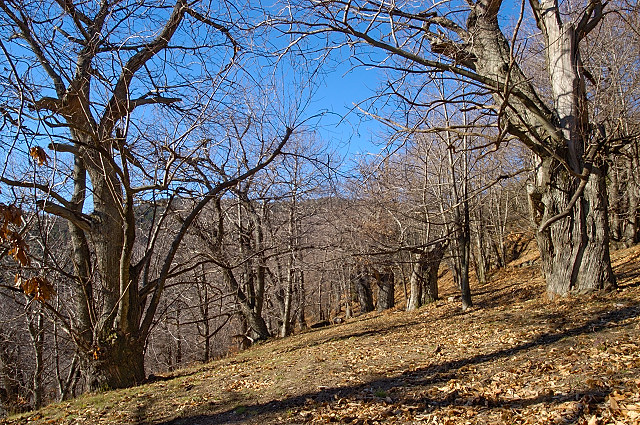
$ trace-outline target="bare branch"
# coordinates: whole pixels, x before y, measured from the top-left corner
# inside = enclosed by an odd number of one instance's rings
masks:
[[[69,209],[62,206],[41,200],[35,204],[46,212],[65,219],[74,223],[77,227],[86,232],[91,231],[92,222],[90,217],[80,212]]]

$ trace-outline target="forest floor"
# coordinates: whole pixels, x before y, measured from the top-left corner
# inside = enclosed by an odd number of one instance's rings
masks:
[[[611,293],[549,301],[544,297],[544,285],[537,268],[524,259],[495,274],[486,286],[474,285],[474,308],[463,313],[450,282],[442,289],[442,300],[414,312],[395,310],[363,315],[340,324],[261,344],[231,357],[174,373],[172,378],[129,389],[82,396],[78,399],[6,419],[5,424],[265,424],[552,424],[640,424],[640,246],[612,254],[620,289]]]

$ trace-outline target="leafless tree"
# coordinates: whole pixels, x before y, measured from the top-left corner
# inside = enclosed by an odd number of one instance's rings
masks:
[[[172,263],[190,225],[204,207],[226,190],[268,165],[281,151],[293,129],[276,118],[274,109],[262,110],[259,114],[233,109],[247,105],[230,101],[249,79],[235,65],[240,59],[241,18],[235,9],[209,9],[206,5],[179,0],[169,4],[145,4],[134,1],[104,1],[96,3],[62,1],[44,5],[39,2],[0,1],[3,63],[10,71],[3,88],[2,110],[5,123],[13,132],[3,134],[3,143],[12,148],[14,154],[31,155],[42,167],[34,170],[24,158],[2,174],[2,183],[10,187],[29,189],[43,211],[67,220],[73,271],[67,270],[73,290],[74,306],[64,305],[60,312],[42,296],[41,300],[73,339],[81,356],[83,370],[90,389],[125,387],[144,381],[144,350],[167,280],[177,272]],[[136,221],[136,209],[139,202],[163,198],[163,203],[151,225],[143,255],[135,257],[136,238],[140,236]],[[167,246],[157,247],[158,235],[166,230],[170,214],[185,196],[196,200],[168,238]],[[244,151],[244,161],[229,163],[229,156]],[[238,138],[233,125],[243,126],[245,132]],[[255,101],[261,94],[246,88]],[[33,280],[36,289],[45,287],[40,280]],[[48,154],[39,144],[48,145]]]
[[[423,5],[408,2],[346,1],[299,2],[290,7],[295,13],[285,21],[296,26],[286,28],[293,45],[300,47],[314,35],[327,33],[332,40],[344,41],[344,46],[360,46],[361,52],[374,50],[384,58],[361,55],[361,62],[397,71],[404,76],[424,76],[425,80],[443,75],[486,93],[491,101],[474,105],[495,117],[496,147],[509,137],[517,137],[535,156],[535,174],[529,189],[529,200],[549,296],[609,289],[615,286],[609,253],[609,226],[607,214],[604,153],[619,136],[605,133],[603,124],[589,120],[588,77],[596,70],[586,70],[580,52],[586,39],[616,7],[596,0],[570,5],[572,14],[566,14],[558,0],[529,1],[529,11],[541,33],[540,37],[546,59],[547,80],[543,86],[535,86],[524,72],[518,54],[521,23],[526,18],[524,1],[519,12],[500,0],[480,0],[461,3],[447,2]],[[513,13],[515,25],[510,35],[505,30],[500,13]]]

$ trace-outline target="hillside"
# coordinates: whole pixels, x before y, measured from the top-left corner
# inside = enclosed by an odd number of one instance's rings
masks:
[[[344,324],[307,332],[287,339],[267,342],[232,357],[178,372],[175,377],[132,389],[83,396],[79,399],[7,419],[5,424],[277,424],[281,423],[414,424],[639,424],[640,416],[640,247],[614,252],[614,263],[620,286],[618,292],[585,298],[570,298],[552,302],[545,301],[543,283],[535,266],[512,266],[499,272],[487,286],[473,285],[475,308],[462,314],[452,286],[444,287],[442,301],[415,312],[393,311],[363,315]]]

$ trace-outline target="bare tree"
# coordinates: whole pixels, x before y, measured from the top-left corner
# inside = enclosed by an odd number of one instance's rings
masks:
[[[130,1],[90,3],[61,1],[43,8],[38,2],[0,1],[2,28],[4,64],[11,70],[1,105],[5,120],[12,126],[15,152],[30,152],[44,167],[37,173],[23,160],[2,175],[2,182],[10,187],[31,189],[40,208],[67,221],[72,263],[73,306],[65,305],[59,312],[48,302],[44,304],[72,337],[81,355],[83,372],[91,389],[126,387],[145,380],[144,357],[145,345],[168,278],[181,269],[173,269],[173,260],[192,221],[211,200],[269,164],[280,152],[293,130],[282,124],[244,120],[249,135],[242,141],[228,131],[238,113],[226,97],[241,87],[241,71],[235,72],[234,63],[239,60],[239,45],[232,33],[239,18],[232,9],[208,10],[205,5],[178,0],[172,5],[153,5]],[[164,198],[164,210],[160,209],[148,236],[144,255],[134,256],[137,236],[136,207],[141,200]],[[156,245],[173,208],[183,196],[197,199],[163,247]],[[229,153],[242,151],[242,143],[259,133],[253,147],[244,146],[245,160],[236,168],[228,164]],[[212,174],[199,176],[205,159]],[[51,156],[36,143],[48,143]],[[201,26],[201,31],[190,31],[193,26]]]
[[[405,75],[447,75],[488,93],[493,103],[476,104],[496,118],[496,146],[509,135],[520,140],[535,156],[535,177],[529,189],[532,218],[537,227],[536,237],[541,255],[542,268],[550,296],[609,289],[615,286],[609,253],[609,233],[603,153],[616,136],[605,133],[603,126],[590,121],[587,92],[588,74],[580,55],[580,46],[605,17],[607,4],[596,0],[573,6],[572,15],[563,14],[560,4],[555,0],[530,1],[530,9],[540,32],[546,57],[548,81],[545,87],[535,87],[520,65],[517,55],[519,28],[524,15],[524,1],[511,38],[507,38],[499,15],[508,5],[500,0],[480,0],[463,3],[441,2],[421,8],[412,2],[337,1],[298,3],[294,16],[293,45],[301,46],[310,35],[322,33],[342,34],[349,46],[361,45],[387,54],[385,61],[370,63],[397,70]],[[540,92],[548,93],[551,101],[546,102]]]

